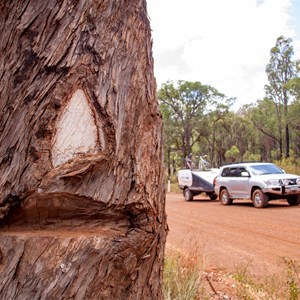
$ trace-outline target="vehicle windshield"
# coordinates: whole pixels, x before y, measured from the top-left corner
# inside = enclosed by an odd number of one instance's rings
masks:
[[[274,164],[263,164],[261,165],[254,165],[249,167],[249,168],[253,174],[254,175],[258,175],[275,174],[282,174],[285,172]]]

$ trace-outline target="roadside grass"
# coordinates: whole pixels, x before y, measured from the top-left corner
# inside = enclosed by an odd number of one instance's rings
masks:
[[[236,287],[236,292],[238,299],[251,300],[257,299],[262,300],[269,300],[290,299],[286,295],[286,288],[284,280],[280,275],[269,275],[261,276],[251,272],[248,268],[248,264],[241,266],[237,267],[236,271],[233,275],[233,279],[237,282]]]
[[[259,275],[252,273],[249,269],[249,264],[238,267],[236,272],[233,276],[237,283],[237,293],[238,299],[251,300],[298,300],[300,296],[300,263],[287,257],[282,257],[281,261],[284,265],[284,271],[283,273],[268,275]]]
[[[300,262],[298,262],[289,258],[285,257],[282,258],[284,262],[287,267],[286,281],[289,288],[289,290],[290,300],[298,300],[300,296]]]
[[[200,300],[217,299],[252,300],[300,300],[300,262],[282,256],[281,261],[284,271],[276,274],[270,274],[258,275],[251,271],[251,265],[249,262],[237,267],[235,273],[224,275],[218,282],[225,282],[223,287],[226,291],[226,295],[219,284],[214,288],[215,283],[208,279],[208,276],[203,267],[203,253],[197,243],[194,243],[189,251],[185,253],[167,246],[166,253],[164,271],[164,300]],[[231,280],[231,294],[228,294],[228,289],[225,283],[229,277]]]
[[[178,183],[177,177],[178,176],[174,175],[172,177],[171,175],[170,182],[170,191],[176,193],[182,193],[182,190],[179,188]],[[166,189],[167,191],[167,187],[168,183],[166,179],[166,181]]]
[[[167,247],[166,252],[164,268],[164,300],[187,300],[204,299],[201,296],[202,276],[203,270],[203,261],[201,251],[199,252],[199,248],[197,243],[193,243],[190,249],[187,253],[183,253],[180,251],[171,247]]]

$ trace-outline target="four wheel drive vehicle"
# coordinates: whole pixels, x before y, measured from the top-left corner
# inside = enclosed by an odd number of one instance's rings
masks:
[[[300,204],[300,176],[291,174],[285,174],[284,171],[274,164],[270,163],[236,163],[221,167],[219,175],[214,179],[214,189],[222,204],[227,205],[232,204],[233,199],[251,199],[256,208],[263,208],[268,206],[268,201],[276,199],[286,199],[290,205],[296,205]]]
[[[179,186],[183,191],[184,198],[188,201],[193,200],[193,197],[201,193],[205,192],[209,196],[212,201],[218,198],[214,191],[213,182],[214,179],[219,172],[219,169],[211,169],[206,171],[198,170],[185,169],[179,171],[177,177]]]

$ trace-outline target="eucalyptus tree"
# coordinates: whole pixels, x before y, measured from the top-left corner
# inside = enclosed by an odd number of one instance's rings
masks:
[[[291,79],[288,83],[287,88],[288,86],[289,91],[295,98],[299,103],[300,101],[300,77],[298,77]]]
[[[170,107],[163,104],[161,104],[160,107],[164,122],[163,130],[164,148],[164,162],[167,167],[168,177],[170,177],[175,170],[173,161],[174,162],[178,156],[177,153],[181,151],[180,139],[177,137],[181,135],[181,128],[176,125],[176,121],[173,116],[173,112]],[[180,158],[180,162],[176,164],[182,165],[182,158]]]
[[[297,76],[293,78],[289,81],[287,85],[287,89],[289,90],[290,94],[294,96],[294,100],[289,107],[289,118],[291,129],[293,130],[292,133],[291,140],[292,144],[291,146],[294,151],[294,152],[298,157],[300,154],[300,122],[299,118],[300,112],[300,79],[299,75],[300,71],[300,60],[297,60],[296,63]]]
[[[163,261],[167,227],[166,227],[162,133],[162,122],[157,100],[153,65],[150,22],[147,13],[146,0],[104,0],[98,1],[70,0],[13,0],[0,2],[0,79],[0,230],[0,299],[159,299],[163,299],[162,286]]]
[[[226,150],[221,147],[219,147],[220,141],[224,140],[224,136],[222,136],[222,124],[226,123],[227,117],[231,115],[230,108],[233,104],[235,102],[235,98],[216,97],[216,98],[212,100],[208,106],[207,106],[205,115],[203,121],[199,123],[198,127],[198,131],[201,133],[205,140],[205,144],[204,142],[206,152],[208,155],[212,165],[220,165],[224,160],[224,154]],[[202,146],[202,152],[203,150],[203,144]]]
[[[300,99],[298,99],[292,102],[289,106],[289,116],[291,131],[291,149],[295,155],[295,157],[299,157],[300,155],[300,117],[299,119],[300,113]]]
[[[241,160],[247,151],[256,152],[255,146],[256,144],[256,139],[255,130],[253,130],[253,126],[247,115],[244,111],[240,110],[238,112],[228,111],[226,115],[215,124],[215,135],[216,151],[215,155],[217,155],[216,160],[217,164],[221,165],[225,162],[229,162],[232,158],[232,154],[230,157],[225,153],[228,151],[234,146],[240,150],[237,154],[235,151],[235,156],[234,156],[236,160]]]
[[[256,102],[248,112],[250,118],[254,126],[259,133],[259,140],[258,145],[262,159],[269,161],[273,159],[280,159],[282,156],[283,148],[282,150],[283,144],[282,146],[281,132],[277,130],[279,121],[277,111],[274,105],[273,101],[266,97],[265,98]],[[271,157],[273,152],[275,152],[275,157]]]
[[[168,81],[162,85],[158,92],[158,96],[160,103],[161,111],[164,117],[165,131],[165,139],[169,144],[165,147],[167,151],[180,151],[182,155],[182,159],[190,155],[195,144],[199,141],[202,134],[201,127],[201,123],[210,108],[209,105],[215,105],[216,102],[221,103],[225,98],[225,96],[214,88],[208,85],[204,85],[199,82],[192,82],[179,80],[176,86],[172,81]]]
[[[235,145],[233,145],[230,149],[226,151],[225,156],[230,162],[235,162],[238,157],[239,157],[240,153],[240,152],[239,148]]]
[[[245,161],[255,160],[259,160],[261,155],[260,149],[260,133],[255,127],[252,121],[252,111],[255,104],[244,104],[237,112],[237,116],[241,123],[239,131],[239,135],[237,135],[238,139],[236,143],[241,151],[242,159]]]
[[[266,68],[269,84],[265,86],[266,94],[272,101],[275,106],[278,120],[277,124],[278,136],[280,148],[280,157],[283,157],[283,143],[285,144],[285,157],[289,157],[290,145],[290,137],[288,115],[288,106],[289,102],[288,83],[296,74],[296,63],[292,60],[293,52],[292,39],[281,36],[277,40],[275,46],[270,51],[270,61]],[[283,140],[285,135],[285,143]]]

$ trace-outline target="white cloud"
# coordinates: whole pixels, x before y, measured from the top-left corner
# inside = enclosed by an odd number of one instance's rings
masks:
[[[277,37],[281,35],[293,38],[295,33],[289,24],[290,18],[289,14],[292,0],[154,0],[148,0],[148,11],[153,31],[155,67],[155,73],[159,88],[161,83],[169,79],[176,81],[180,79],[192,81],[199,81],[205,84],[209,84],[230,97],[237,97],[240,104],[252,102],[264,96],[264,86],[267,82],[265,68],[270,59],[269,51],[275,45]],[[299,46],[296,40],[293,45]]]

